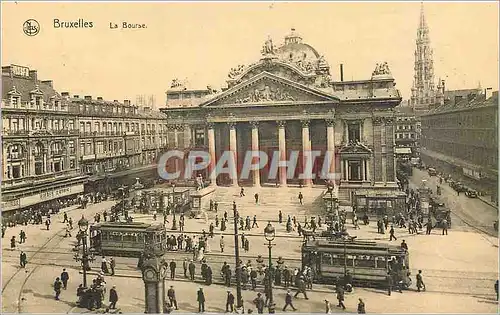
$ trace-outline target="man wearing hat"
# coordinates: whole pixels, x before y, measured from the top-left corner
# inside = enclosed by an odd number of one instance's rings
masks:
[[[172,286],[170,286],[170,288],[167,293],[168,299],[169,297],[170,305],[174,306],[177,311],[178,309],[177,302],[176,300],[174,287]]]
[[[234,306],[235,298],[231,291],[229,290],[227,290],[226,308],[226,312],[234,312]]]
[[[195,271],[196,267],[193,261],[194,260],[190,260],[190,262],[188,266],[190,277],[190,278],[193,282],[195,279]]]
[[[109,293],[109,300],[110,304],[109,308],[111,309],[115,309],[116,308],[116,304],[118,300],[118,295],[116,289],[116,285],[113,285],[112,288]]]
[[[288,288],[287,293],[285,299],[285,306],[283,307],[283,311],[285,311],[288,306],[291,306],[294,311],[296,311],[296,308],[293,306],[292,301],[292,297],[291,292]]]
[[[261,295],[261,293],[258,293],[256,298],[253,301],[257,309],[259,314],[263,314],[263,310],[264,308],[265,302]]]
[[[199,306],[199,312],[205,312],[205,298],[203,290],[204,289],[200,287],[198,291],[197,292],[197,299]]]

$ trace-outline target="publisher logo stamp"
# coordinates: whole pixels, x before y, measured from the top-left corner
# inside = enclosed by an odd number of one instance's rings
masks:
[[[32,19],[27,19],[23,24],[23,32],[28,36],[34,36],[38,34],[40,30],[40,26],[39,24],[36,20]]]

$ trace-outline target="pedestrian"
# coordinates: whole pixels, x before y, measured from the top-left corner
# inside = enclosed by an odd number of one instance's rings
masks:
[[[169,265],[170,269],[170,275],[172,280],[176,279],[175,278],[175,274],[176,264],[174,260],[172,259]]]
[[[344,288],[340,285],[337,285],[337,297],[338,303],[337,307],[342,307],[343,310],[347,309],[346,308],[344,304],[345,294]]]
[[[47,218],[45,222],[46,228],[46,230],[49,230],[50,224],[51,224],[50,219],[51,218]]]
[[[257,193],[256,192],[254,196],[255,200],[255,204],[258,204],[259,198],[259,194]]]
[[[111,271],[111,275],[112,277],[115,273],[115,270],[116,262],[114,258],[112,257],[111,257],[109,262],[110,264]]]
[[[214,211],[217,212],[218,210],[218,203],[216,200],[214,203]]]
[[[16,247],[16,241],[15,236],[12,236],[10,243],[11,243],[11,248],[13,251]]]
[[[110,301],[109,309],[116,309],[116,304],[118,300],[118,295],[116,289],[116,285],[113,285],[111,289],[110,288],[109,297],[109,303]]]
[[[107,261],[105,257],[106,256],[103,256],[101,262],[101,271],[105,274],[107,274],[109,271],[107,265]]]
[[[302,192],[299,192],[298,198],[301,205],[303,205],[303,197]]]
[[[324,302],[325,300],[325,313],[328,314],[332,314],[332,312],[331,305],[329,301],[325,299]]]
[[[224,237],[225,236],[221,235],[220,242],[220,248],[222,254],[224,251]]]
[[[278,220],[280,224],[282,223],[283,215],[282,216],[282,212],[280,209],[278,215]]]
[[[235,298],[231,291],[229,290],[227,290],[226,305],[226,312],[234,312],[234,306]]]
[[[26,268],[25,267],[27,263],[27,257],[25,252],[21,251],[20,256],[20,264],[22,268]]]
[[[304,278],[301,276],[297,282],[297,290],[294,296],[295,298],[299,295],[297,294],[303,293],[304,296],[307,301],[308,299],[306,291]]]
[[[257,223],[257,218],[255,214],[253,218],[253,223],[251,228],[255,228],[254,227],[260,228],[259,227]]]
[[[241,197],[245,196],[244,192],[244,188],[242,187],[241,186],[240,193],[240,197]]]
[[[183,266],[184,276],[186,278],[188,278],[188,275],[187,275],[189,263],[188,262],[186,257],[183,262]]]
[[[292,296],[289,289],[288,289],[285,298],[285,306],[283,307],[283,311],[286,311],[286,308],[289,306],[291,306],[294,311],[298,310],[293,306],[292,301]]]
[[[61,281],[62,281],[63,287],[66,291],[67,288],[67,284],[69,279],[69,275],[67,271],[65,270],[67,269],[63,269],[63,270],[60,276]]]
[[[426,289],[425,285],[423,281],[422,272],[422,270],[418,270],[418,274],[416,276],[416,281],[417,291],[420,292],[422,288],[424,292]]]
[[[258,314],[263,314],[263,310],[265,305],[265,302],[261,295],[261,293],[258,293],[256,298],[253,301],[258,311]]]
[[[205,312],[205,296],[203,290],[203,288],[199,288],[199,290],[197,292],[197,299],[199,306],[199,312]]]
[[[448,227],[448,223],[446,219],[444,219],[441,224],[442,224],[442,235],[448,235],[447,231]]]
[[[59,300],[59,298],[61,291],[62,284],[59,277],[57,277],[54,283],[55,299],[58,300]]]
[[[70,229],[73,229],[73,222],[72,218],[69,218],[68,225],[69,223]]]
[[[402,242],[400,246],[402,250],[403,249],[404,251],[408,251],[408,246],[406,242],[404,241],[406,240],[402,240]]]
[[[392,226],[391,224],[390,235],[390,240],[388,241],[392,241],[392,239],[397,240],[397,239],[394,234],[395,233],[394,228],[393,224]]]
[[[23,243],[25,243],[26,239],[26,234],[23,229],[22,231],[21,229],[20,233],[19,238],[20,236],[20,241],[21,245]]]
[[[64,214],[64,218],[63,223],[69,222],[68,221],[68,217],[66,211]]]
[[[358,314],[365,314],[366,312],[365,308],[365,304],[361,298],[359,298],[359,301],[357,309]]]
[[[177,302],[176,300],[175,291],[173,286],[170,286],[170,288],[167,293],[167,295],[169,299],[171,305],[175,307],[176,310],[178,310]]]
[[[195,271],[196,267],[193,261],[194,260],[190,260],[189,266],[188,266],[190,277],[190,278],[193,282],[195,279]]]

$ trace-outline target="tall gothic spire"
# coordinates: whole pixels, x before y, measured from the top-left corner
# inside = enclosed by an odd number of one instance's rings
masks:
[[[421,110],[427,110],[431,106],[436,104],[436,93],[434,80],[433,57],[433,52],[430,44],[429,29],[425,17],[423,2],[421,3],[420,18],[417,33],[415,54],[414,73],[414,78],[410,103],[413,108],[417,108]]]

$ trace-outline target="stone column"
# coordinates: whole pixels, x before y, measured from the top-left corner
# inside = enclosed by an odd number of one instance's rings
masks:
[[[285,127],[286,121],[277,121],[278,126],[279,154],[279,161],[282,162],[286,161],[286,140]],[[287,185],[287,167],[285,166],[281,166],[283,167],[279,167],[279,182],[281,187],[286,187]]]
[[[191,145],[192,135],[192,131],[190,126],[189,125],[185,125],[184,128],[184,148],[189,148]]]
[[[384,124],[381,130],[381,148],[382,168],[382,180],[385,186],[387,183],[387,156],[386,137],[386,129]]]
[[[208,136],[208,146],[210,158],[209,169],[209,177],[211,182],[210,185],[212,186],[216,186],[216,179],[217,175],[215,170],[216,164],[215,138],[214,124],[209,122],[207,130]]]
[[[252,130],[252,148],[253,160],[257,157],[258,160],[259,142],[259,137],[258,122],[251,122]],[[260,181],[260,169],[256,169],[252,170],[253,186],[255,187],[259,187],[261,186]]]
[[[176,150],[180,150],[179,145],[178,136],[179,138],[178,126],[175,126],[174,133],[174,146]],[[183,171],[181,170],[180,169],[180,161],[177,157],[174,162],[175,166],[175,172],[180,171]],[[181,172],[180,176],[183,176],[182,172]],[[148,135],[147,137],[149,137]]]
[[[365,168],[366,160],[361,160],[360,171],[361,177],[361,181],[365,181],[366,180],[365,175]]]
[[[43,151],[43,174],[46,174],[47,172],[47,160],[48,150],[46,147]]]
[[[236,124],[233,122],[230,123],[227,124],[229,124],[230,134],[230,139],[229,144],[232,160],[233,158],[234,167],[235,168],[231,169],[231,165],[229,165],[230,167],[231,178],[232,182],[232,186],[238,187],[237,168],[237,141],[236,128]]]
[[[326,120],[327,130],[327,151],[330,159],[331,159],[329,167],[329,173],[334,174],[335,174],[335,166],[336,161],[335,150],[335,129],[334,131],[335,121],[332,119],[328,120]],[[336,178],[332,178],[333,181]]]
[[[309,128],[310,120],[302,120],[302,132],[303,154],[303,173],[305,177],[303,181],[305,187],[312,187],[312,164],[311,145],[309,132]]]

